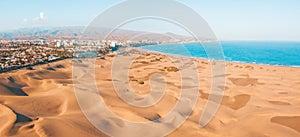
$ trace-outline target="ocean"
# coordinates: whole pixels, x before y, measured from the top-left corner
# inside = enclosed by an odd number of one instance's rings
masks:
[[[236,62],[256,64],[271,65],[279,66],[300,67],[300,42],[256,42],[250,41],[252,42],[246,41],[228,41],[226,42],[221,42],[221,46],[224,53],[224,57],[225,61],[232,62]],[[170,54],[175,55],[185,56],[197,58],[208,59],[208,57],[203,47],[200,43],[191,43],[189,44],[174,44],[156,45],[152,45],[140,47],[141,49],[153,51]]]

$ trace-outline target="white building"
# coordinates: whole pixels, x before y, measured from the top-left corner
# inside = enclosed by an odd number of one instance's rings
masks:
[[[41,44],[46,44],[46,39],[42,38],[40,40]]]
[[[116,42],[111,41],[113,42],[110,43],[110,47],[115,47],[116,46]]]
[[[64,44],[60,41],[58,41],[56,45],[56,47],[62,47],[63,45]]]

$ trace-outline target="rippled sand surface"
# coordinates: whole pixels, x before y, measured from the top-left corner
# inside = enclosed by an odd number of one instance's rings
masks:
[[[247,64],[229,63],[226,64],[226,76],[225,94],[219,110],[206,127],[199,127],[199,121],[210,92],[212,76],[211,67],[209,62],[204,60],[190,59],[196,64],[199,77],[199,94],[196,106],[192,114],[185,123],[168,136],[174,137],[177,136],[230,136],[235,137],[246,136],[251,137],[255,136],[290,137],[295,137],[300,136],[300,69],[296,68],[268,66]],[[72,78],[72,60],[65,60],[47,65],[39,66],[35,66],[33,71],[24,69],[7,73],[0,74],[0,136],[29,136],[33,137],[38,136],[52,136],[56,137],[71,136],[75,137],[92,136],[107,136],[95,128],[87,119],[82,112],[78,104],[74,91],[74,86]],[[192,77],[180,76],[181,69],[185,69],[190,64],[183,64],[181,68],[175,65],[176,60],[172,59],[169,56],[151,53],[141,55],[131,64],[128,77],[130,85],[136,94],[147,95],[150,91],[150,84],[149,80],[153,74],[158,74],[164,77],[166,84],[165,93],[161,100],[156,104],[150,107],[142,108],[135,107],[126,103],[118,97],[113,86],[111,67],[113,58],[107,57],[103,60],[97,59],[95,65],[96,84],[103,99],[110,110],[120,117],[132,122],[145,122],[154,121],[166,115],[172,110],[176,103],[180,98],[181,88],[189,88],[189,85],[182,85],[181,79],[192,79]],[[146,132],[144,136],[148,136]]]

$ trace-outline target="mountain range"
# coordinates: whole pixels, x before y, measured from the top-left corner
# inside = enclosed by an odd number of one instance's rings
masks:
[[[181,42],[194,40],[190,37],[189,37],[168,32],[169,33],[158,33],[148,32],[136,31],[120,29],[115,30],[110,33],[111,29],[103,28],[96,28],[74,27],[57,27],[49,28],[43,27],[45,28],[24,28],[11,31],[4,32],[0,32],[0,39],[11,40],[31,40],[43,38],[48,40],[59,39],[72,39],[95,40],[103,39],[116,40],[128,40],[139,41],[143,40],[163,42],[176,42],[181,41]],[[106,34],[111,34],[107,36]]]

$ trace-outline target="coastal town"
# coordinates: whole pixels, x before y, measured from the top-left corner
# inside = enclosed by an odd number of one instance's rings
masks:
[[[56,61],[71,58],[78,58],[87,57],[82,53],[90,52],[94,52],[96,57],[102,56],[106,54],[114,54],[119,48],[131,46],[134,47],[146,45],[152,45],[159,44],[159,42],[146,40],[142,41],[126,41],[104,40],[47,40],[42,38],[37,40],[0,40],[0,73],[7,72],[9,71],[23,68],[32,69],[32,66],[41,64],[45,64]]]

